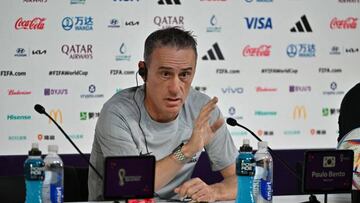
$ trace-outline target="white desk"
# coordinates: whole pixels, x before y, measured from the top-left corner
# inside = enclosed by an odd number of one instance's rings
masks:
[[[273,203],[299,203],[304,202],[309,200],[309,195],[296,195],[292,196],[274,196],[273,199]],[[351,194],[329,194],[328,197],[327,202],[330,203],[351,203]],[[322,203],[324,203],[324,195],[316,195],[317,199]],[[111,201],[95,202],[90,202],[92,201],[88,202],[82,202],[85,203],[112,203]],[[232,203],[235,201],[219,201],[219,203]],[[160,200],[155,201],[158,202],[166,202],[168,201]],[[125,201],[120,201],[123,202]]]
[[[273,199],[273,203],[298,203],[302,202],[309,201],[309,195],[296,195],[292,196],[274,196]],[[348,194],[329,194],[327,197],[327,202],[330,203],[351,203],[351,195],[350,193]],[[322,203],[324,203],[324,195],[319,195],[316,195],[318,201],[319,201]]]

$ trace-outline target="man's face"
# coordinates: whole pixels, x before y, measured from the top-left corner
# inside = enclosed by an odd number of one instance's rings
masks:
[[[145,106],[148,112],[153,119],[159,122],[168,122],[174,120],[178,114],[187,97],[194,76],[196,64],[196,59],[195,52],[190,48],[182,49],[178,49],[175,47],[161,47],[159,48],[155,48],[150,57],[150,62],[147,66],[148,72],[147,71],[146,89]]]

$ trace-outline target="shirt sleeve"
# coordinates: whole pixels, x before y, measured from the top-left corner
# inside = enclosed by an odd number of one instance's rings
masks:
[[[137,125],[137,121],[132,118],[125,118],[125,116],[120,113],[121,111],[116,107],[112,106],[103,108],[96,127],[95,133],[95,137],[100,147],[104,157],[110,156],[133,155],[139,155],[139,140],[135,140],[130,125]]]
[[[213,139],[209,144],[205,146],[205,150],[206,150],[209,156],[209,158],[211,162],[211,166],[213,171],[217,171],[221,170],[234,163],[238,154],[238,152],[236,148],[230,133],[227,128],[226,123],[225,121],[224,123],[217,131]],[[218,119],[216,118],[222,117],[220,110],[216,108],[212,116],[211,123],[212,123]]]

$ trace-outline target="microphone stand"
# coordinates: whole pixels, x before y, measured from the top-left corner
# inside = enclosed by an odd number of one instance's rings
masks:
[[[88,159],[85,158],[85,156],[75,144],[70,138],[67,134],[55,120],[48,114],[42,106],[40,106],[44,109],[42,111],[38,111],[35,106],[35,109],[36,111],[41,114],[45,114],[58,128],[63,134],[66,138],[73,146],[81,156],[89,165],[95,172],[102,181],[103,179],[102,175],[98,172]]]
[[[269,146],[267,147],[271,155],[273,156],[282,163],[293,176],[297,178],[298,181],[302,182],[302,180],[290,166],[278,156],[276,154]],[[238,126],[244,129],[248,132],[260,142],[262,141],[255,133],[246,127],[238,123],[235,119],[231,118],[228,118],[226,123],[232,126]],[[315,195],[311,194],[310,193],[309,201],[303,202],[301,203],[320,203],[317,199]],[[325,203],[327,202],[325,198]]]
[[[310,194],[309,199],[309,201],[301,202],[302,203],[320,203],[320,200],[319,202],[314,194]],[[323,203],[327,203],[327,198],[325,198],[325,202]],[[325,193],[325,197],[328,197],[326,195]]]

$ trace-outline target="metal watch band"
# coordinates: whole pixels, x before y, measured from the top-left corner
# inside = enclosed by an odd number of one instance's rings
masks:
[[[174,157],[179,161],[183,163],[185,163],[187,160],[186,156],[183,154],[181,150],[183,145],[185,144],[183,143],[181,143],[173,152]]]

